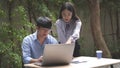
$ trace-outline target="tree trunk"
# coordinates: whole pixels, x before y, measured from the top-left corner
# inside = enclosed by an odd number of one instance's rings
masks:
[[[103,24],[104,22],[103,27],[104,36],[106,33],[105,29],[106,23],[105,25],[106,19],[106,12],[107,14],[106,9],[104,9],[104,13],[103,20],[104,21]]]
[[[13,33],[12,24],[12,11],[13,5],[13,1],[7,1],[8,6],[7,4],[8,8],[8,19],[10,32],[8,32],[9,36],[9,37],[11,40],[12,41],[13,41],[13,37],[12,39],[13,34],[12,31]]]
[[[0,54],[0,67],[2,67],[2,54]]]
[[[113,12],[111,8],[109,12],[110,18],[111,30],[112,41],[115,42],[114,34],[113,23]]]
[[[28,0],[27,3],[27,7],[28,11],[27,9],[28,12],[29,22],[32,23],[32,6],[31,1]],[[35,32],[34,31],[32,27],[31,28],[31,33]]]
[[[119,10],[117,8],[116,13],[116,22],[117,20],[116,27],[117,25],[116,33],[117,41],[119,42],[120,40],[120,28],[119,17],[120,13],[119,15]],[[118,44],[119,44],[119,43],[118,43]]]
[[[103,52],[103,57],[111,57],[110,51],[109,50],[102,35],[102,33],[100,25],[100,13],[99,0],[88,0],[89,7],[90,11],[90,21],[91,27],[93,38],[95,45],[97,48],[98,49],[102,50]]]

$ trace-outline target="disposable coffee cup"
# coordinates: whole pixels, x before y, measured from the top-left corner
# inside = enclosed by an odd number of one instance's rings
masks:
[[[97,50],[96,53],[96,55],[98,59],[102,58],[102,50]]]

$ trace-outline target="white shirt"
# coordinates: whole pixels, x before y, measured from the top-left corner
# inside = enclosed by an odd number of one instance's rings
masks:
[[[78,39],[80,35],[79,36],[81,27],[82,24],[80,20],[76,20],[76,21],[71,20],[71,21],[67,23],[65,22],[61,19],[59,19],[56,21],[56,25],[58,37],[58,41],[61,43],[65,43],[68,39],[70,37],[71,37],[75,40],[77,40]],[[65,31],[66,27],[67,24],[69,24],[69,29],[68,27],[67,31]]]

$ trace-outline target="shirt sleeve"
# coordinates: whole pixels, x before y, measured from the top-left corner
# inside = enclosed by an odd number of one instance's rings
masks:
[[[60,20],[57,20],[55,26],[56,24],[58,38],[58,42],[63,43],[65,43],[66,40],[65,37],[63,30],[62,30],[64,25],[61,26],[61,24]]]
[[[51,44],[58,44],[58,41],[53,37],[51,41]]]
[[[77,20],[76,22],[76,26],[74,30],[74,34],[73,32],[72,37],[75,41],[76,40],[78,39],[80,35],[79,36],[82,24],[80,20]]]
[[[23,57],[23,61],[25,64],[30,63],[31,58],[32,60],[31,55],[30,48],[28,39],[25,38],[22,43],[22,51]]]

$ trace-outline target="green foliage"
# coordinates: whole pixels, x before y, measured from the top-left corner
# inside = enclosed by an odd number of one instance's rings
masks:
[[[3,53],[2,57],[2,61],[1,68],[8,68],[9,65],[9,68],[15,68],[13,67],[20,68],[21,68],[22,63],[21,62],[21,55],[19,51],[20,51],[19,48],[15,48],[15,45],[17,45],[13,43],[14,44],[9,44],[11,43],[9,41],[8,44],[4,44],[7,46],[5,46],[6,51]],[[8,45],[11,47],[7,48],[6,48]],[[12,43],[12,40],[11,42]],[[13,45],[13,46],[12,47],[12,45]],[[13,52],[13,50],[14,50],[14,51]]]
[[[28,29],[29,29],[34,26],[28,21],[27,17],[26,12],[23,6],[19,6],[15,8],[13,12],[15,13],[13,15],[12,13],[12,18],[16,19],[12,21],[12,24],[9,23],[9,22],[2,20],[0,20],[1,21],[0,32],[1,30],[0,34],[0,38],[1,36],[0,41],[1,39],[0,43],[1,47],[0,45],[0,56],[1,60],[0,63],[1,61],[0,67],[3,68],[9,68],[7,67],[11,68],[15,68],[13,67],[17,68],[21,68],[22,63],[21,59],[22,61],[21,55],[22,57],[21,50],[21,43],[23,38],[30,33]],[[0,15],[2,15],[4,16],[0,17],[4,19],[8,16],[4,15],[7,13],[2,11],[5,11],[1,9],[0,10],[2,10],[0,13]],[[12,25],[12,29],[11,27]]]
[[[102,7],[106,7],[108,9],[109,8],[110,10],[110,8],[114,9],[118,9],[119,8],[120,10],[120,0],[103,0],[102,2],[101,0],[101,5]]]
[[[5,14],[3,10],[0,10],[0,17],[3,17]]]

